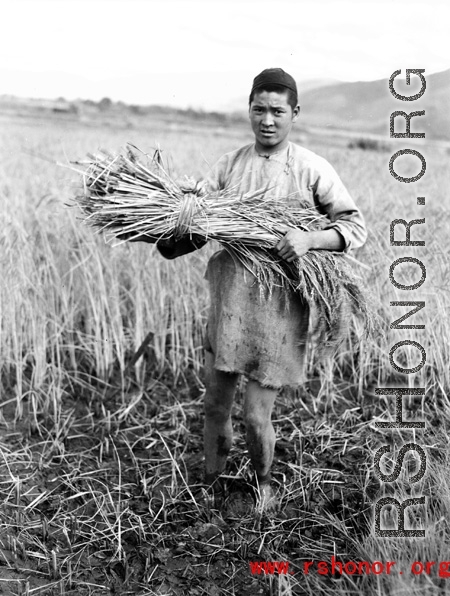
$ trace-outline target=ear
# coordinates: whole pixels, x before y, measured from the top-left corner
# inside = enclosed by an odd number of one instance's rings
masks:
[[[300,112],[300,105],[297,105],[294,109],[293,111],[292,122],[294,122],[298,119]]]

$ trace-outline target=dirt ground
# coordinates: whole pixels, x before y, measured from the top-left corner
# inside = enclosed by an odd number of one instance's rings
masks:
[[[34,418],[27,399],[22,400],[23,417],[15,422],[16,404],[14,399],[2,407],[2,428],[0,568],[0,593],[7,595],[30,594],[195,594],[247,594],[310,593],[314,586],[302,572],[303,561],[351,555],[353,540],[367,532],[370,513],[370,495],[377,487],[366,479],[367,466],[361,461],[370,413],[370,397],[363,402],[350,387],[341,387],[340,400],[328,398],[319,380],[309,383],[303,394],[281,394],[274,416],[277,439],[273,476],[281,508],[271,516],[259,515],[255,506],[255,492],[245,444],[239,395],[234,409],[235,437],[220,502],[209,497],[203,485],[202,404],[200,387],[174,386],[170,380],[162,378],[149,382],[147,391],[129,387],[128,393],[101,388],[78,398],[66,393],[61,414],[56,424],[50,412]],[[289,561],[289,574],[252,575],[248,564],[254,561]]]

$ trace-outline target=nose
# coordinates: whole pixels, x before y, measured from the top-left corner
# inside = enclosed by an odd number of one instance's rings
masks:
[[[263,114],[262,123],[263,125],[267,127],[271,126],[274,122],[273,116],[270,111],[268,111]]]

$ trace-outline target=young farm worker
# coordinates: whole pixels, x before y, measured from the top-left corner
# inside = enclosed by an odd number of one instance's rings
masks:
[[[297,386],[304,382],[305,346],[309,323],[309,308],[293,291],[275,288],[271,297],[264,294],[253,277],[223,249],[211,256],[206,274],[210,289],[211,302],[205,341],[205,365],[206,381],[204,439],[206,484],[214,484],[223,471],[232,442],[231,410],[239,374],[245,375],[247,382],[243,408],[248,450],[256,475],[261,509],[269,509],[276,504],[271,484],[271,467],[274,455],[275,437],[271,416],[278,390],[284,386]],[[295,80],[280,68],[271,68],[263,71],[254,79],[249,100],[249,116],[255,141],[220,158],[208,179],[209,187],[215,190],[230,187],[237,193],[246,193],[268,187],[274,198],[283,199],[287,206],[299,204],[313,206],[328,217],[329,223],[324,230],[307,232],[287,227],[281,229],[285,234],[276,247],[279,256],[289,262],[303,256],[306,252],[317,249],[346,252],[363,245],[367,237],[364,219],[332,166],[323,158],[289,140],[291,130],[300,113]],[[186,238],[177,242],[159,243],[158,248],[165,258],[174,258],[204,245],[203,240]]]

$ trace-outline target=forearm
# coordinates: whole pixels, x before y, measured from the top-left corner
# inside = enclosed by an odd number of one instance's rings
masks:
[[[345,241],[342,235],[335,229],[324,229],[326,230],[312,231],[308,233],[309,246],[309,250],[320,250],[318,249],[333,251],[343,251],[345,247]]]
[[[334,228],[309,232],[284,226],[282,231],[287,232],[274,249],[279,253],[279,256],[291,263],[297,258],[301,257],[311,250],[317,250],[319,249],[333,251],[343,251],[345,248],[345,238]]]

